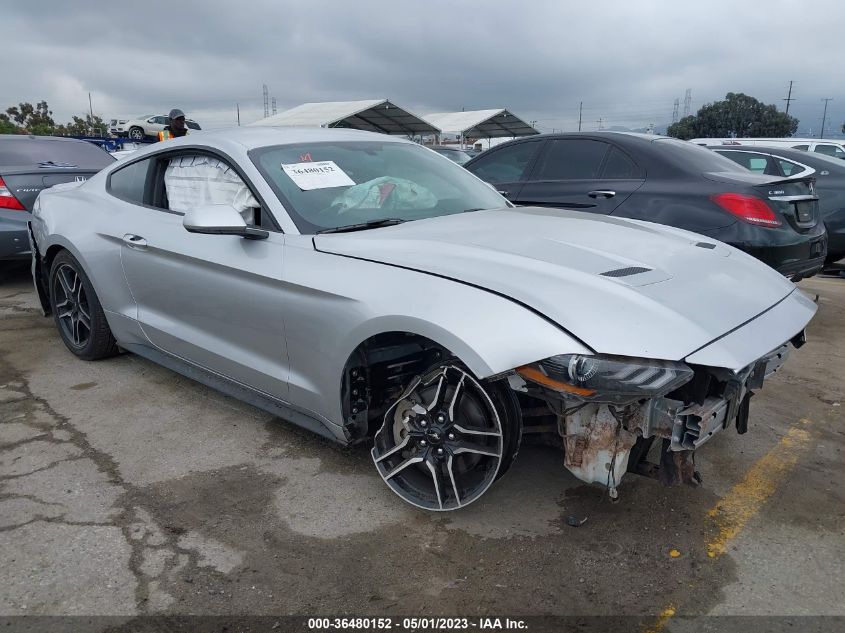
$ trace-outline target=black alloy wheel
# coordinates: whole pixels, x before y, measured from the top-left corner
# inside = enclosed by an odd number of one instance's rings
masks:
[[[69,350],[79,357],[88,360],[98,359],[116,354],[118,350],[99,301],[89,280],[76,259],[65,250],[55,257],[51,267],[49,282],[50,302],[55,321],[61,337]]]

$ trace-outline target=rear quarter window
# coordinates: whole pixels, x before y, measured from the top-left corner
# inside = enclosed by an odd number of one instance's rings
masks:
[[[123,200],[137,204],[144,204],[145,198],[145,188],[152,159],[146,159],[128,165],[116,170],[109,175],[107,190],[110,194]]]

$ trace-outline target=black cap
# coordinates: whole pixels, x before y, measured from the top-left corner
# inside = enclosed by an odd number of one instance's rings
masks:
[[[183,111],[175,108],[170,111],[169,115],[169,119],[174,120],[180,117],[185,117],[185,115]]]

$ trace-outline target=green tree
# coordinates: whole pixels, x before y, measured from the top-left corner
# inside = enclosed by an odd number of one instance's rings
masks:
[[[35,105],[27,102],[22,102],[15,106],[7,108],[6,113],[7,118],[19,126],[23,132],[38,135],[50,135],[54,133],[55,123],[52,117],[52,113],[49,109],[47,102],[42,100]]]
[[[741,93],[728,93],[724,100],[707,104],[700,109],[695,116],[687,117],[669,127],[667,134],[677,138],[688,139],[698,137],[718,138],[723,137],[785,137],[794,134],[798,126],[798,120],[777,110],[776,106],[765,104],[754,98]]]
[[[72,116],[72,121],[64,125],[60,125],[55,128],[55,134],[69,136],[105,136],[107,132],[107,127],[101,117],[89,113],[83,118],[76,116]]]
[[[4,113],[0,113],[0,134],[17,134],[21,133],[21,129],[10,120],[8,115]]]
[[[666,134],[673,137],[684,140],[688,140],[696,137],[697,135],[695,127],[695,116],[689,115],[668,126]]]

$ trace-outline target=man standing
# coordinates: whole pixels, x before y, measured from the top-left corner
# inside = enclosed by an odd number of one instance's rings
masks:
[[[179,109],[172,109],[169,114],[169,123],[163,130],[158,133],[158,140],[161,141],[184,136],[188,134],[188,130],[185,121],[185,114]]]

